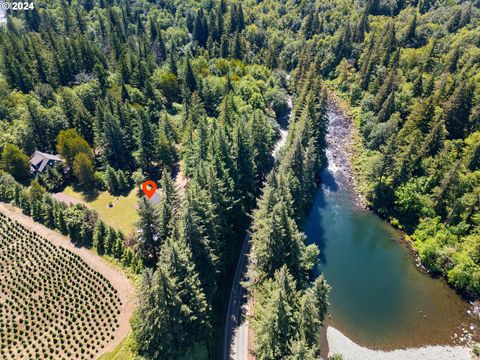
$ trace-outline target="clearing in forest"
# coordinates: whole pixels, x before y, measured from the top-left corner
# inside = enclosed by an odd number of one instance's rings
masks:
[[[129,331],[128,319],[133,311],[133,296],[134,290],[127,278],[118,271],[109,267],[102,259],[85,249],[77,249],[64,237],[34,222],[30,219],[0,203],[0,359],[94,359],[118,345]]]
[[[114,228],[120,230],[127,236],[134,232],[135,224],[138,220],[137,207],[138,196],[137,198],[137,190],[135,189],[125,196],[121,195],[116,196],[111,194],[106,191],[100,192],[94,196],[87,196],[83,193],[75,191],[73,187],[69,186],[61,193],[54,194],[55,199],[68,203],[75,202],[80,202],[85,204],[99,214],[101,219]]]

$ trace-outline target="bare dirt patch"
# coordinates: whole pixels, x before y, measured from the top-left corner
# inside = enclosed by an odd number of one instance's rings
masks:
[[[68,205],[82,204],[86,205],[85,202],[81,201],[70,196],[62,193],[56,193],[52,195],[53,198],[57,200],[65,203]]]

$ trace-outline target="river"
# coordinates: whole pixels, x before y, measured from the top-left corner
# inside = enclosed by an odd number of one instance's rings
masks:
[[[350,128],[349,121],[334,109],[329,112],[329,128],[327,156],[330,165],[322,174],[322,183],[315,197],[313,206],[305,227],[308,241],[318,244],[320,252],[318,272],[323,272],[332,289],[330,299],[330,317],[325,323],[339,330],[359,345],[373,349],[389,350],[430,345],[444,345],[465,344],[478,329],[480,322],[468,314],[472,306],[461,298],[441,279],[435,279],[417,269],[414,259],[402,242],[402,234],[372,213],[358,206],[346,152]]]

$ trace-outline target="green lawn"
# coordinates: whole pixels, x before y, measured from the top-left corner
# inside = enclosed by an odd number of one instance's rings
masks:
[[[132,340],[130,335],[129,335],[116,347],[114,351],[103,355],[98,359],[101,360],[131,360],[134,358],[134,354],[131,348],[131,344]]]
[[[132,233],[134,229],[134,225],[138,219],[138,215],[136,209],[137,202],[136,189],[132,190],[127,196],[114,196],[107,192],[100,192],[94,196],[84,194],[83,192],[76,191],[73,187],[69,186],[64,189],[63,194],[84,202],[90,207],[99,213],[100,217],[108,224],[128,235]],[[109,207],[108,204],[113,204],[113,207]]]

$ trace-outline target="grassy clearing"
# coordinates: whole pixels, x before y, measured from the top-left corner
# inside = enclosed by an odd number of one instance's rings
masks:
[[[97,360],[133,360],[135,355],[134,354],[132,350],[132,344],[133,340],[131,334],[129,334],[129,336],[124,339],[115,349],[115,350],[109,353],[103,355]]]
[[[108,224],[121,231],[126,235],[130,235],[134,229],[134,225],[138,219],[138,215],[136,209],[137,200],[136,189],[132,190],[127,196],[114,196],[107,192],[100,192],[93,194],[82,192],[69,186],[64,189],[63,194],[84,202],[91,208],[98,212],[101,218]],[[113,207],[108,206],[113,204]]]

